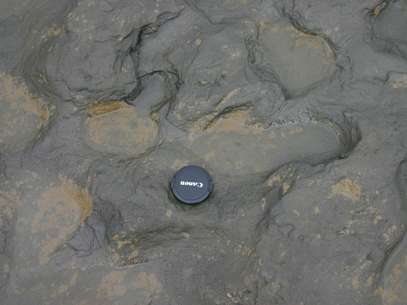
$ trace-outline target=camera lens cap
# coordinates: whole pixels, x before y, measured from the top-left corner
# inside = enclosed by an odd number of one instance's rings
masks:
[[[199,166],[193,165],[189,165],[182,168],[175,173],[170,183],[171,190],[175,197],[181,202],[185,204],[193,205],[198,204],[202,202],[208,198],[211,193],[213,189],[213,184],[212,179],[208,172],[203,168]]]

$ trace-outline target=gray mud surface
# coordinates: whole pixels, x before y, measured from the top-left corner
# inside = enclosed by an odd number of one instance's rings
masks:
[[[407,305],[407,51],[407,1],[269,0],[0,0],[0,305]],[[196,207],[182,206],[172,197],[168,183],[175,171],[187,164],[203,165],[213,176],[216,190],[207,201]]]

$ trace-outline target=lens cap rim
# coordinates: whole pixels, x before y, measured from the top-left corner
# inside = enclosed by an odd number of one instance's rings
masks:
[[[213,180],[211,176],[208,171],[204,168],[200,166],[196,165],[186,165],[176,171],[172,178],[170,182],[170,188],[172,193],[179,202],[184,204],[191,205],[197,205],[208,199],[211,194],[213,190]],[[200,172],[199,174],[202,175],[202,179],[204,179],[205,191],[201,196],[194,198],[185,198],[179,190],[179,186],[175,184],[180,180],[180,176],[184,174],[188,170],[196,170]],[[186,177],[185,180],[189,180]]]

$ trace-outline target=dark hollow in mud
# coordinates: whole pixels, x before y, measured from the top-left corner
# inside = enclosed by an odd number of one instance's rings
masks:
[[[6,305],[192,305],[406,305],[407,296],[407,54],[407,1],[241,0],[0,0],[0,303]],[[189,163],[207,168],[217,185],[208,200],[194,207],[179,204],[168,186],[173,173]]]

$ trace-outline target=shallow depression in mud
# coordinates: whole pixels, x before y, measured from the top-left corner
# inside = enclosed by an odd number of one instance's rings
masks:
[[[183,144],[204,160],[216,171],[226,175],[245,174],[251,174],[271,171],[287,163],[300,162],[308,163],[313,165],[326,162],[339,157],[355,146],[359,140],[358,136],[353,139],[344,134],[344,130],[351,133],[354,128],[358,134],[357,126],[345,126],[340,130],[332,123],[313,120],[307,122],[292,123],[266,127],[255,123],[250,123],[250,115],[248,111],[242,110],[237,110],[219,117],[202,130],[191,131],[187,140]]]

